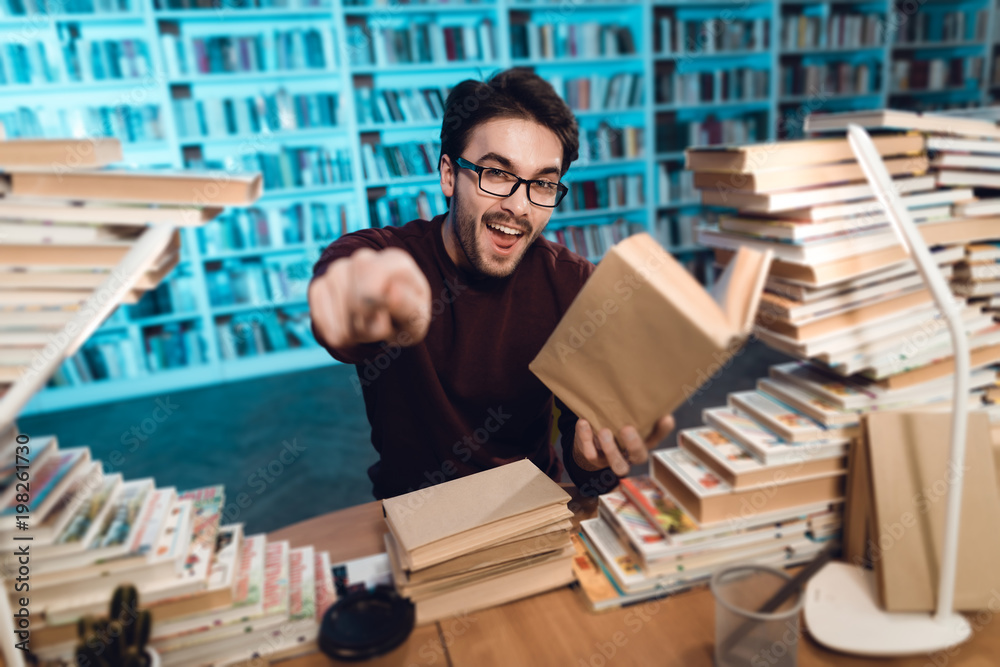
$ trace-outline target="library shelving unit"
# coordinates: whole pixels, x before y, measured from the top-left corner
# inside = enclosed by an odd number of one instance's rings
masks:
[[[689,172],[684,170],[684,151],[686,147],[766,141],[775,139],[775,43],[776,5],[768,2],[745,2],[736,11],[730,2],[720,1],[693,2],[682,0],[659,0],[652,4],[650,67],[653,79],[649,123],[655,130],[654,161],[654,235],[706,285],[714,281],[714,264],[710,253],[695,242],[695,226],[704,219],[713,217],[715,212],[702,206]]]
[[[979,106],[990,98],[990,70],[994,51],[995,0],[965,0],[953,1],[931,0],[918,4],[896,0],[892,22],[893,36],[891,74],[888,85],[889,105],[923,111],[969,108]]]
[[[786,1],[781,4],[777,37],[778,45],[778,138],[799,138],[803,136],[802,126],[805,116],[815,111],[832,112],[883,107],[887,102],[885,80],[891,50],[889,1],[883,0],[833,0],[826,2],[803,0]]]
[[[136,304],[118,309],[25,409],[29,414],[329,364],[332,360],[312,341],[305,292],[313,263],[326,244],[346,232],[432,216],[445,210],[436,168],[445,97],[454,83],[516,65],[530,67],[553,84],[578,115],[582,156],[564,178],[572,192],[552,217],[546,235],[597,261],[607,247],[629,233],[647,230],[706,284],[714,280],[713,256],[695,243],[694,227],[718,212],[701,205],[683,163],[688,146],[763,141],[800,136],[802,119],[810,112],[900,106],[932,109],[987,103],[999,97],[996,0],[744,0],[415,0],[405,3],[382,0],[66,0],[54,14],[35,0],[0,0],[0,118],[10,136],[115,136],[122,139],[126,164],[262,171],[266,195],[251,208],[233,209],[200,230],[186,230],[181,260],[170,278]]]

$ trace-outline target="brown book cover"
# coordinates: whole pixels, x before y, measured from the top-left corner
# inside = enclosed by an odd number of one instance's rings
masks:
[[[702,189],[712,189],[716,188],[743,193],[765,193],[800,188],[808,188],[856,181],[863,182],[865,177],[860,165],[855,162],[840,163],[783,169],[770,169],[742,174],[735,174],[723,172],[694,172],[694,187]],[[925,173],[929,166],[926,154],[907,157],[884,160],[887,170],[891,176]]]
[[[947,496],[953,477],[949,467],[951,412],[921,412],[874,412],[865,416],[872,487],[873,522],[878,528],[877,553],[873,554],[883,606],[889,611],[922,612],[935,610]],[[1000,585],[1000,500],[992,458],[989,419],[984,412],[969,412],[954,609],[966,611],[985,609]]]
[[[61,198],[155,204],[178,204],[198,207],[241,206],[250,205],[262,195],[262,179],[259,173],[244,175],[199,173],[188,171],[169,172],[108,170],[85,172],[16,172],[11,175],[11,193],[15,196]]]
[[[855,124],[868,128],[887,128],[967,136],[1000,138],[1000,129],[992,121],[926,113],[888,109],[853,111],[834,113],[811,114],[806,117],[803,128],[805,132],[846,131],[848,124]]]
[[[611,247],[529,368],[577,415],[590,421],[595,429],[607,427],[616,433],[630,423],[643,435],[651,433],[656,422],[679,406],[739,349],[750,332],[772,255],[742,248],[715,287],[715,299],[648,234],[637,234]]]
[[[744,146],[713,146],[688,149],[685,153],[685,169],[698,172],[725,172],[746,173],[763,170],[784,169],[847,161],[854,162],[855,156],[847,140],[842,138],[818,139],[751,144]],[[918,153],[924,150],[924,138],[919,135],[900,135],[874,138],[876,148],[882,156]]]
[[[921,289],[890,298],[827,317],[810,320],[803,324],[797,324],[792,321],[768,314],[759,316],[758,320],[762,326],[779,334],[793,338],[798,341],[828,336],[837,332],[849,330],[875,320],[884,318],[894,313],[903,313],[932,302],[932,296],[928,290]]]
[[[382,501],[387,522],[401,549],[401,559],[406,569],[417,570],[503,541],[550,523],[567,518],[572,514],[566,506],[570,496],[527,458],[512,463]]]
[[[123,160],[123,155],[120,141],[115,138],[91,138],[82,139],[39,139],[31,138],[7,140],[0,142],[0,169],[7,172],[25,169],[41,168],[47,170],[67,171],[85,168],[104,167]]]

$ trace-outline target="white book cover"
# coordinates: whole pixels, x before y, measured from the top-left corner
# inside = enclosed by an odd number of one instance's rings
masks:
[[[649,579],[644,573],[640,565],[621,544],[616,533],[600,518],[596,518],[582,521],[580,525],[589,541],[597,550],[602,560],[611,570],[615,580],[621,589],[631,591],[648,585]]]
[[[860,416],[858,412],[842,410],[822,400],[792,384],[771,378],[760,378],[756,384],[759,390],[779,400],[785,401],[808,414],[818,422],[827,426],[856,426],[860,424]]]
[[[700,498],[706,498],[730,494],[734,491],[731,486],[719,477],[699,460],[684,450],[676,448],[672,449],[654,451],[652,454],[663,462],[688,489]]]
[[[742,444],[768,465],[797,462],[801,461],[838,455],[846,455],[851,438],[840,437],[793,443],[783,440],[748,416],[734,409],[726,407],[707,409],[702,413],[704,421]]]
[[[793,442],[807,442],[813,440],[822,440],[834,437],[825,426],[793,409],[768,395],[753,390],[751,391],[737,392],[729,394],[727,399],[730,405],[742,410],[760,422],[764,427],[776,432],[782,433],[786,432],[790,435],[787,439]]]

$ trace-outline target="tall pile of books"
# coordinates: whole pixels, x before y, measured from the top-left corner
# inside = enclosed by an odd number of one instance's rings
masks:
[[[774,144],[689,150],[687,162],[705,203],[736,208],[739,212],[721,217],[717,227],[699,230],[699,241],[715,248],[718,262],[728,263],[736,249],[747,246],[776,253],[757,317],[756,335],[766,344],[803,361],[775,365],[754,390],[730,393],[727,406],[704,410],[705,427],[679,433],[680,452],[656,455],[652,469],[669,493],[688,510],[702,506],[719,485],[711,478],[699,494],[668,471],[665,459],[697,456],[706,466],[686,468],[690,479],[709,472],[731,486],[743,459],[762,469],[783,493],[799,484],[818,493],[822,477],[849,467],[844,539],[845,557],[856,562],[871,562],[880,537],[872,519],[873,495],[896,484],[885,477],[869,482],[865,470],[875,464],[863,442],[874,437],[864,415],[894,409],[919,409],[930,414],[951,408],[954,369],[949,331],[913,262],[906,256],[843,136]],[[807,131],[842,132],[850,122],[870,128],[899,194],[945,276],[950,278],[972,352],[970,407],[981,407],[984,394],[995,388],[1000,357],[1000,326],[994,320],[990,275],[998,255],[990,241],[998,237],[995,201],[976,199],[973,187],[990,185],[988,169],[1000,166],[1000,130],[993,122],[891,111],[880,111],[809,117]],[[796,468],[808,481],[792,480],[772,464],[788,453],[798,457]],[[997,422],[997,411],[987,405],[987,418]]]
[[[389,532],[385,535],[388,557],[396,589],[415,604],[417,625],[447,617],[491,607],[565,585],[573,581],[570,511],[567,506],[569,495],[527,459],[382,501]]]
[[[261,195],[261,176],[184,172],[126,171],[108,168],[123,158],[118,139],[89,138],[60,140],[19,139],[0,142],[0,316],[0,398],[30,367],[37,372],[40,362],[52,356],[51,345],[62,338],[65,344],[88,327],[96,328],[100,321],[75,321],[73,334],[57,335],[75,316],[107,306],[113,291],[124,287],[122,302],[134,303],[144,292],[154,288],[178,263],[180,238],[174,227],[200,225],[216,217],[228,205],[249,205]],[[9,424],[0,423],[0,432]]]
[[[309,547],[290,549],[288,542],[268,542],[264,535],[244,535],[242,524],[220,525],[225,496],[221,487],[210,487],[184,492],[156,486],[153,479],[123,480],[119,474],[105,475],[87,448],[60,448],[54,437],[19,439],[15,430],[0,446],[7,465],[0,471],[0,515],[6,519],[0,532],[9,545],[14,537],[30,537],[31,569],[31,650],[43,660],[71,659],[78,644],[77,621],[87,616],[105,616],[115,586],[132,583],[138,590],[140,607],[152,611],[151,645],[158,650],[164,665],[226,664],[259,656],[276,657],[314,651],[319,620],[336,598],[329,555]],[[32,473],[30,514],[17,514],[15,448],[23,446]],[[12,548],[3,554],[3,575],[18,571],[17,557]],[[4,587],[13,607],[17,608],[17,594],[12,585]]]

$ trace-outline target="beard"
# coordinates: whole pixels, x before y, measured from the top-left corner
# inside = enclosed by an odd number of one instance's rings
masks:
[[[479,218],[465,207],[456,190],[452,197],[454,232],[457,242],[475,271],[484,276],[495,278],[505,278],[511,275],[517,267],[527,251],[541,233],[544,226],[524,234],[516,242],[521,245],[516,253],[506,256],[498,256],[492,252],[492,244],[488,237],[487,224],[501,224],[521,230],[531,230],[531,224],[526,218],[516,219],[500,211],[489,211]]]

